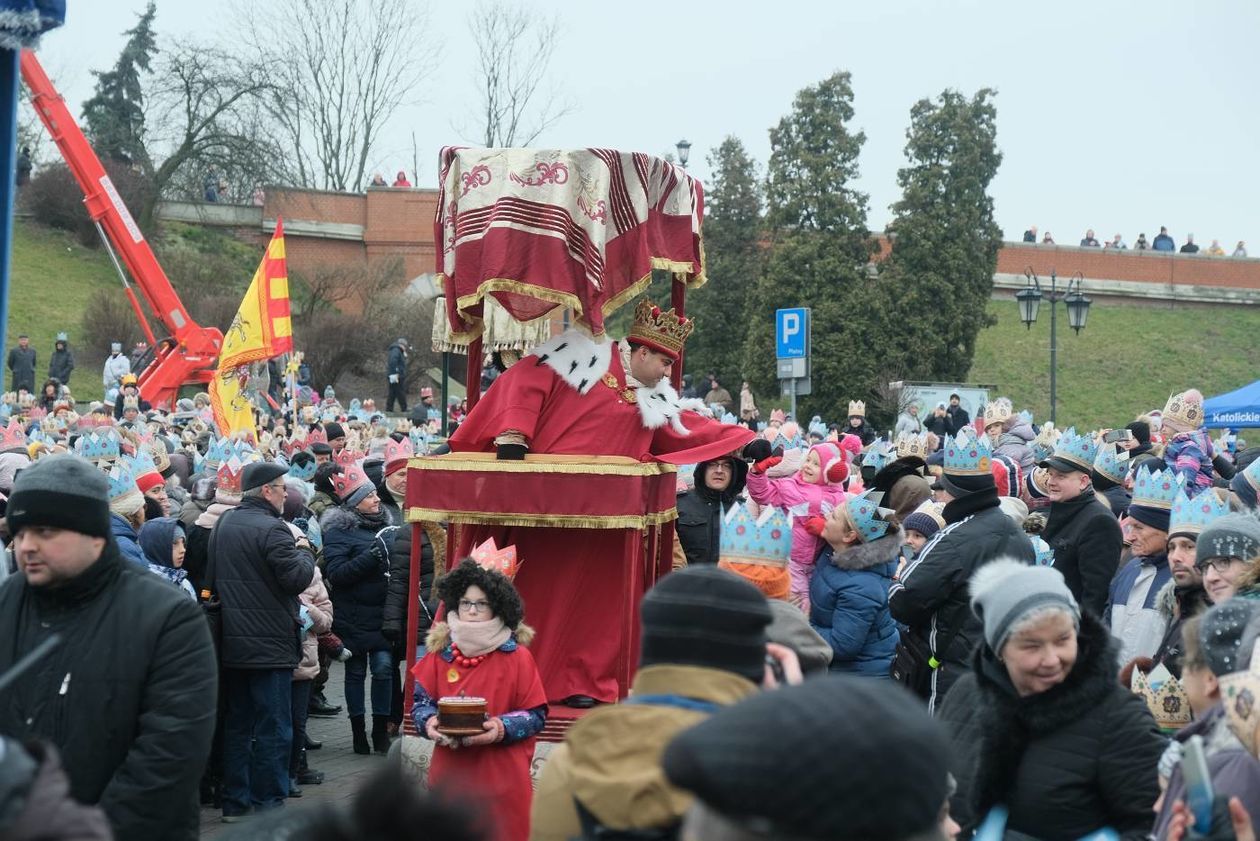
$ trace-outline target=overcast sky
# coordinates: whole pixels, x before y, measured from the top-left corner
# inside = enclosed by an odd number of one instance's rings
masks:
[[[1230,250],[1242,238],[1260,254],[1260,179],[1257,175],[1260,3],[1250,0],[1013,3],[1008,0],[794,0],[787,2],[652,0],[616,4],[571,0],[530,0],[533,7],[559,15],[564,37],[552,71],[555,83],[578,107],[538,140],[536,146],[573,147],[598,146],[663,154],[682,136],[692,141],[691,172],[705,179],[708,152],[730,133],[741,138],[763,169],[769,150],[767,129],[786,113],[796,91],[841,68],[853,72],[857,127],[867,132],[858,187],[870,195],[870,226],[879,229],[889,220],[910,106],[951,86],[969,94],[986,85],[998,89],[998,141],[1005,158],[993,187],[999,223],[1010,240],[1034,223],[1062,244],[1076,242],[1090,226],[1101,240],[1119,231],[1130,245],[1140,231],[1152,237],[1163,223],[1180,242],[1189,231],[1204,245],[1216,237]],[[470,124],[476,104],[466,2],[433,2],[428,8],[443,58],[437,71],[390,126],[376,164],[384,172],[410,166],[412,131],[421,143],[419,186],[434,186],[436,153],[443,144],[468,142],[452,126]],[[69,0],[66,26],[45,37],[40,57],[77,114],[92,88],[90,70],[110,67],[145,0]],[[158,33],[232,41],[234,24],[228,0],[158,0]]]

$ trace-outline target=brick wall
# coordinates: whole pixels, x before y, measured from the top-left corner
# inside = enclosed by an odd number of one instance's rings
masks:
[[[999,253],[997,274],[1023,275],[1028,266],[1041,278],[1047,278],[1053,268],[1062,279],[1080,271],[1086,279],[1101,279],[1181,286],[1200,286],[1260,290],[1260,260],[1239,258],[1143,251],[1006,243]]]

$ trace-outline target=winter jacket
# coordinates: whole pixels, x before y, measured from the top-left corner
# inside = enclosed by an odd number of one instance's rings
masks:
[[[203,501],[190,498],[181,506],[178,516],[179,519],[186,529],[190,531],[198,518],[204,511],[208,509],[211,503],[207,501]]]
[[[121,354],[113,354],[106,359],[103,369],[103,383],[107,392],[111,389],[117,389],[121,387],[121,378],[132,371],[128,358]]]
[[[1214,451],[1207,432],[1201,428],[1190,432],[1178,433],[1166,444],[1163,455],[1165,466],[1182,479],[1184,490],[1191,499],[1199,493],[1212,487],[1214,470],[1213,465]]]
[[[948,414],[937,416],[934,410],[923,421],[925,429],[942,440],[950,434],[950,419]]]
[[[193,525],[187,529],[187,540],[184,567],[194,588],[199,594],[208,584],[209,546],[210,536],[214,527],[223,513],[236,507],[217,502],[209,504],[196,518]]]
[[[397,507],[390,506],[391,516],[396,516],[400,527],[394,532],[389,551],[389,580],[382,615],[382,632],[390,642],[403,641],[407,621],[413,525],[403,522],[401,513]],[[417,644],[423,644],[437,609],[437,600],[432,591],[435,574],[435,553],[428,531],[431,524],[426,523],[421,526],[419,597]]]
[[[1176,250],[1175,241],[1169,236],[1165,234],[1158,234],[1152,242],[1152,251],[1174,252]]]
[[[389,347],[388,354],[386,375],[389,376],[397,375],[399,384],[406,382],[406,371],[407,357],[406,352],[400,342],[396,342]]]
[[[1166,621],[1166,630],[1163,638],[1153,657],[1156,664],[1163,663],[1174,676],[1180,679],[1184,656],[1182,626],[1187,619],[1205,613],[1211,606],[1202,584],[1178,587],[1175,580],[1169,580],[1156,597],[1156,606]]]
[[[1102,828],[1113,828],[1122,839],[1143,840],[1154,822],[1152,807],[1159,793],[1156,768],[1165,743],[1143,700],[1116,682],[1117,665],[1106,629],[1088,612],[1081,616],[1077,659],[1066,680],[1047,691],[1019,698],[1003,665],[985,644],[973,656],[973,670],[958,682],[941,708],[940,720],[950,729],[958,790],[952,800],[951,816],[961,824],[966,838],[994,805],[1003,804],[1010,810],[1006,829],[1047,841],[1074,841]]]
[[[692,795],[672,786],[666,779],[660,761],[665,748],[677,733],[706,719],[708,712],[662,704],[619,704],[598,707],[573,724],[562,743],[550,753],[538,779],[531,812],[530,841],[569,841],[582,835],[574,801],[578,801],[599,822],[612,830],[653,829],[677,826],[693,801]],[[672,696],[723,706],[730,706],[758,691],[753,683],[733,673],[710,668],[676,665],[655,665],[640,669],[633,679],[631,696]]]
[[[137,533],[131,524],[119,514],[110,512],[111,533],[124,559],[125,559],[147,569],[151,561],[140,545]]]
[[[210,536],[208,552],[215,565],[214,588],[222,603],[222,665],[226,668],[251,669],[295,669],[300,661],[301,636],[298,615],[298,597],[312,582],[315,563],[311,549],[297,547],[293,535],[274,507],[261,497],[250,497],[220,516]]]
[[[675,525],[676,537],[685,554],[688,565],[705,564],[716,564],[720,558],[720,537],[723,519],[726,512],[744,490],[747,480],[748,466],[743,460],[732,460],[732,477],[727,489],[721,492],[715,492],[704,485],[703,478],[710,461],[701,462],[695,467],[696,487],[677,496],[676,507],[678,516]]]
[[[62,385],[68,385],[72,373],[75,367],[75,361],[73,353],[67,346],[56,348],[51,354],[48,372],[48,377],[57,379]]]
[[[107,818],[99,807],[79,804],[70,796],[68,779],[55,748],[37,741],[24,745],[7,738],[0,747],[0,836],[9,841],[114,841]]]
[[[933,710],[956,680],[968,671],[970,653],[982,636],[982,622],[972,613],[968,587],[972,575],[981,565],[1001,557],[1015,558],[1031,564],[1036,559],[1032,544],[1020,528],[1000,509],[996,491],[983,491],[950,501],[943,510],[947,525],[925,544],[917,557],[907,565],[890,589],[889,604],[892,616],[927,643],[941,666],[932,672],[928,709]]]
[[[1126,515],[1131,501],[1131,494],[1121,485],[1095,477],[1094,482],[1096,497],[1106,505],[1117,520]]]
[[[932,494],[931,485],[924,476],[925,462],[917,457],[911,456],[898,459],[885,466],[875,476],[870,488],[884,494],[881,504],[895,511],[899,520],[903,520]]]
[[[1036,460],[1031,447],[1031,443],[1036,437],[1031,424],[1021,422],[1015,424],[1010,430],[1002,433],[994,450],[994,455],[1005,456],[1015,461],[1025,475],[1035,467]]]
[[[899,638],[897,628],[888,607],[888,594],[900,556],[900,549],[905,536],[900,528],[894,533],[868,543],[861,543],[839,550],[827,545],[820,556],[811,580],[809,610],[810,625],[828,642],[834,651],[829,670],[882,678],[887,678]]]
[[[1123,537],[1116,517],[1097,500],[1092,489],[1088,489],[1075,499],[1051,504],[1046,525],[1041,536],[1054,552],[1054,567],[1062,573],[1069,588],[1081,606],[1101,617],[1106,606],[1110,584],[1118,569],[1123,542]]]
[[[855,417],[859,417],[861,423],[858,427],[851,426],[847,420],[841,431],[842,434],[852,434],[858,436],[863,447],[867,446],[875,440],[877,433],[873,426],[863,417],[853,416],[849,418],[850,422]]]
[[[918,416],[912,415],[907,412],[903,412],[899,416],[894,429],[894,435],[899,436],[903,433],[913,435],[919,435],[924,429],[923,423]]]
[[[317,636],[330,631],[333,623],[334,609],[320,572],[317,566],[308,587],[299,595],[299,605],[305,609],[313,625],[305,633],[302,639],[301,661],[293,674],[293,680],[312,680],[320,673]]]
[[[1250,815],[1260,815],[1260,765],[1230,730],[1224,708],[1219,704],[1202,716],[1174,734],[1174,744],[1178,749],[1195,734],[1203,737],[1208,770],[1214,792],[1218,796],[1239,798]],[[1166,838],[1174,804],[1185,799],[1186,785],[1179,759],[1169,775],[1166,793],[1155,821],[1154,837],[1160,839]]]
[[[1103,620],[1119,643],[1119,661],[1123,664],[1136,657],[1153,657],[1164,637],[1170,620],[1158,609],[1157,597],[1162,588],[1172,580],[1166,553],[1155,556],[1131,558],[1112,581]]]
[[[954,436],[971,424],[970,414],[960,406],[955,407],[951,406],[946,410],[949,421],[949,435]]]
[[[199,830],[198,783],[209,753],[214,724],[217,677],[213,646],[202,611],[170,585],[121,557],[113,539],[107,541],[101,557],[81,575],[57,588],[30,588],[23,576],[11,576],[0,588],[0,675],[55,632],[62,643],[0,696],[0,732],[20,741],[38,739],[57,747],[70,782],[70,794],[80,803],[101,805],[117,839],[131,841],[196,840]]]
[[[24,387],[28,392],[35,393],[35,385],[36,350],[32,347],[23,348],[19,346],[11,349],[8,356],[7,365],[12,374],[12,387],[15,391]]]
[[[141,528],[138,538],[140,546],[149,562],[150,571],[161,576],[178,587],[189,597],[195,600],[197,596],[185,570],[175,567],[173,561],[173,544],[177,533],[186,542],[186,535],[183,527],[175,517],[161,517],[146,522]]]
[[[331,591],[334,608],[333,632],[339,636],[347,647],[356,653],[390,649],[390,644],[382,634],[383,614],[388,585],[389,557],[382,541],[376,538],[378,529],[368,527],[356,513],[339,506],[327,508],[320,521],[324,542],[325,574]]]
[[[768,641],[783,645],[793,650],[799,660],[803,672],[806,676],[827,670],[834,656],[832,646],[814,629],[801,609],[787,601],[776,599],[768,599],[772,621],[766,632]]]

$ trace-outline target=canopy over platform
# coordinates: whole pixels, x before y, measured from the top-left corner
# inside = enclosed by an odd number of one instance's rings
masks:
[[[604,332],[604,318],[647,288],[653,269],[670,271],[690,287],[704,283],[702,238],[703,194],[702,185],[675,164],[644,154],[601,149],[572,150],[478,149],[446,147],[440,155],[438,216],[435,222],[438,277],[444,288],[453,344],[468,344],[482,333],[485,319],[484,300],[492,296],[515,321],[532,322],[563,306],[596,336]]]
[[[1260,380],[1233,391],[1206,399],[1204,405],[1205,427],[1210,428],[1253,428],[1260,427]]]

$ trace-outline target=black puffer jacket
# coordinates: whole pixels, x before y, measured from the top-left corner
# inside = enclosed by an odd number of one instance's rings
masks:
[[[999,508],[996,490],[988,490],[962,497],[947,504],[944,513],[947,525],[930,540],[890,588],[889,605],[893,617],[927,642],[942,665],[932,673],[929,709],[934,710],[954,682],[969,670],[970,655],[982,636],[982,624],[971,610],[968,586],[972,575],[983,564],[1003,556],[1033,563],[1036,556],[1028,536]]]
[[[354,654],[390,649],[390,645],[382,634],[383,612],[387,591],[389,560],[381,542],[376,536],[380,529],[369,526],[354,512],[338,505],[326,510],[320,520],[324,543],[325,577],[328,582],[334,608],[333,631]]]
[[[314,575],[315,559],[310,549],[297,547],[292,533],[272,505],[261,497],[244,499],[239,506],[222,514],[211,533],[208,551],[214,565],[214,588],[222,602],[223,632],[221,662],[225,668],[254,669],[295,669],[301,659],[301,637],[298,597],[310,583]]]
[[[1007,828],[1046,841],[1070,841],[1109,826],[1124,839],[1144,839],[1154,823],[1152,807],[1159,793],[1156,768],[1166,743],[1142,700],[1116,682],[1117,665],[1108,632],[1096,618],[1086,612],[1081,618],[1077,660],[1066,681],[1044,692],[1019,698],[1004,668],[987,645],[981,646],[973,660],[973,672],[963,677],[945,700],[939,717],[951,731],[958,788],[952,804],[952,816],[961,824],[966,838],[993,805],[1004,804],[1010,811]]]
[[[1078,603],[1098,616],[1102,616],[1108,600],[1110,584],[1119,567],[1123,538],[1116,516],[1096,498],[1093,489],[1088,489],[1074,500],[1052,503],[1045,528],[1041,536],[1054,551],[1054,567],[1060,571]]]
[[[117,838],[139,841],[196,840],[199,831],[198,782],[209,753],[214,724],[217,675],[210,635],[201,609],[169,582],[122,558],[111,539],[99,560],[78,578],[52,591],[30,588],[22,575],[10,576],[0,588],[0,674],[5,672],[54,632],[62,636],[61,644],[0,696],[0,733],[22,741],[39,739],[58,748],[74,799],[82,803],[102,805]]]
[[[676,534],[686,556],[688,565],[715,564],[719,561],[721,524],[725,512],[745,488],[748,466],[744,461],[732,458],[732,479],[726,490],[718,492],[707,487],[703,481],[709,461],[698,463],[695,468],[695,488],[678,495],[676,502],[678,517],[676,523]]]
[[[406,628],[411,554],[414,526],[403,522],[401,511],[391,497],[386,504],[392,522],[399,525],[390,542],[389,563],[389,579],[383,613],[382,633],[391,642],[402,640]],[[422,645],[433,622],[433,614],[437,607],[437,600],[433,598],[432,589],[435,571],[433,548],[427,534],[421,528],[421,563],[419,583],[421,601],[418,613],[417,643]],[[389,495],[388,490],[383,488],[383,502]]]

